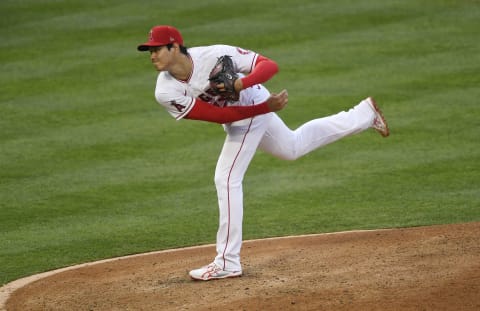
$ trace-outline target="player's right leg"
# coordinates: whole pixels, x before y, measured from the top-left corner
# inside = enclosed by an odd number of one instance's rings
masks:
[[[370,98],[362,101],[354,107],[348,110],[329,116],[312,120],[302,125],[294,131],[288,128],[280,118],[276,114],[271,119],[268,127],[259,145],[260,149],[282,159],[289,160],[294,160],[316,149],[336,141],[344,137],[365,131],[367,129],[373,127],[378,131],[378,120],[383,121],[383,128],[388,131],[388,127],[378,108]]]

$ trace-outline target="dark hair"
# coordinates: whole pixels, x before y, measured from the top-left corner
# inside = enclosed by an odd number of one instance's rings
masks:
[[[188,48],[182,45],[179,45],[180,51],[181,53],[185,55],[189,55],[187,50]],[[173,44],[167,44],[166,46],[169,51],[173,46]]]

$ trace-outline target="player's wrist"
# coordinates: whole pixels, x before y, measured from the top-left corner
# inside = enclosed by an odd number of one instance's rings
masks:
[[[235,91],[237,94],[241,91],[243,90],[243,84],[244,86],[242,79],[243,78],[239,78],[235,80],[234,85]]]

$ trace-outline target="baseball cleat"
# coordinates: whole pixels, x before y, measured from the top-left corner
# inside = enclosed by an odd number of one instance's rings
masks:
[[[373,98],[369,97],[368,96],[367,101],[372,109],[375,112],[375,116],[371,127],[375,129],[378,132],[384,137],[388,137],[390,133],[387,122],[386,121],[380,109],[377,105]]]
[[[224,270],[220,267],[214,263],[209,264],[209,265],[190,271],[189,274],[192,279],[197,280],[209,281],[209,280],[229,278],[235,277],[239,277],[242,275],[242,271],[228,271]]]

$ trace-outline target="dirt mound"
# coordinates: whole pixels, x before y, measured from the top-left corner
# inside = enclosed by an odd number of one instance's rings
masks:
[[[336,233],[250,241],[245,242],[242,251],[244,273],[243,277],[208,282],[192,281],[187,274],[189,270],[209,263],[214,258],[215,250],[214,245],[151,253],[83,265],[43,275],[38,279],[18,288],[10,284],[0,290],[11,294],[5,305],[7,310],[174,310],[480,310],[480,222],[463,224],[384,230]]]

